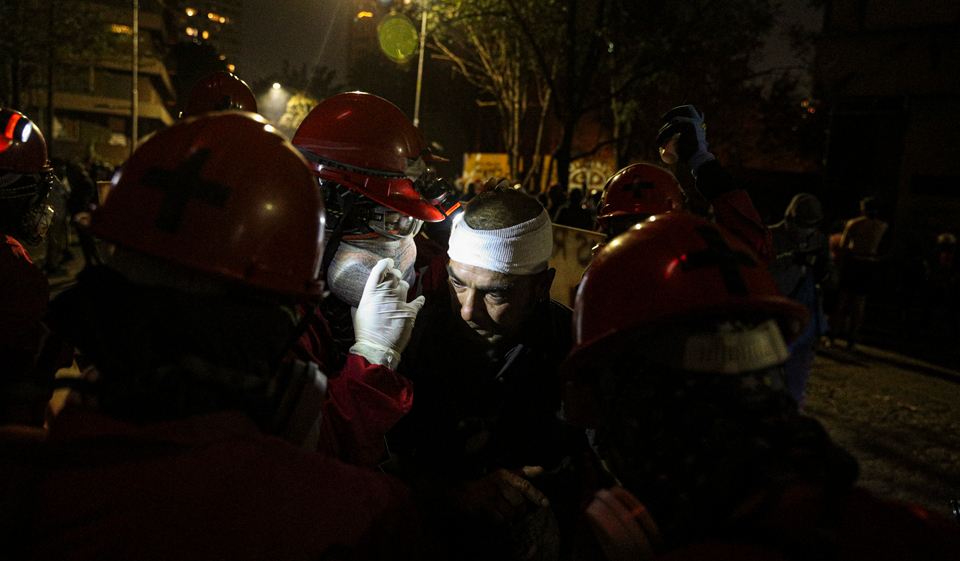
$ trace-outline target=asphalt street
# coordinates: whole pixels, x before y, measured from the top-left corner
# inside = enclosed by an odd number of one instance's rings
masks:
[[[861,347],[855,353],[833,348],[820,350],[814,363],[808,388],[806,413],[821,421],[833,438],[855,456],[860,464],[860,484],[882,497],[919,503],[952,516],[948,500],[960,497],[960,373],[899,354],[872,347]]]

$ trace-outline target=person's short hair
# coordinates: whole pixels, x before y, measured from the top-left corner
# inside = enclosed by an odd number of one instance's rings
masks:
[[[873,197],[865,197],[860,202],[860,208],[863,215],[872,218],[876,218],[879,214],[879,201]]]
[[[497,230],[517,225],[536,218],[543,212],[544,208],[538,200],[521,191],[504,186],[499,186],[477,196],[464,206],[463,219],[467,225],[476,230]]]

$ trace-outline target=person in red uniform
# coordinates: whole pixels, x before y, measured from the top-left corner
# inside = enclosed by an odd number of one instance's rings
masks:
[[[636,224],[648,219],[651,215],[685,211],[684,198],[680,185],[672,173],[656,166],[641,163],[627,166],[610,177],[605,185],[597,214],[597,219],[603,233],[611,240]]]
[[[947,560],[960,558],[960,527],[934,511],[918,506],[882,500],[855,486],[857,462],[831,440],[817,420],[799,414],[787,390],[782,365],[788,354],[786,344],[802,333],[808,317],[805,307],[781,295],[769,271],[739,238],[718,225],[689,214],[658,215],[625,233],[599,253],[581,283],[574,310],[574,347],[564,364],[564,410],[570,423],[596,428],[596,449],[620,484],[598,491],[584,511],[575,560],[712,560],[783,561],[797,559]]]
[[[763,263],[770,264],[776,257],[771,232],[763,223],[746,190],[739,188],[734,179],[709,150],[705,136],[706,126],[703,113],[691,105],[683,105],[668,111],[662,118],[664,123],[657,135],[657,143],[661,148],[661,156],[667,161],[671,155],[688,166],[696,180],[696,189],[710,205],[714,220],[745,242]]]
[[[711,218],[737,235],[769,265],[775,258],[771,232],[763,223],[747,192],[738,186],[729,174],[708,150],[703,114],[690,105],[675,108],[663,116],[664,124],[658,133],[657,140],[662,152],[668,152],[687,165],[696,179],[696,193],[710,204]],[[605,186],[598,213],[598,222],[609,241],[632,226],[657,214],[690,211],[689,200],[674,175],[667,170],[650,164],[640,163],[625,167],[609,178]],[[593,251],[597,252],[604,246],[600,243]]]
[[[51,349],[50,332],[42,321],[47,311],[49,296],[49,283],[41,271],[33,262],[21,243],[36,244],[42,239],[53,213],[45,201],[56,179],[47,157],[46,145],[42,134],[25,115],[10,109],[0,109],[0,234],[3,238],[0,248],[0,366],[0,422],[15,422],[34,425],[43,424],[44,403],[50,396],[41,386],[55,374],[58,365],[47,350]]]
[[[304,159],[263,118],[249,113],[227,111],[182,121],[149,138],[126,162],[106,203],[92,213],[89,230],[118,247],[108,264],[81,272],[77,285],[53,301],[53,314],[93,364],[85,373],[81,403],[70,404],[54,419],[45,443],[31,454],[0,454],[0,459],[15,467],[0,499],[4,552],[31,559],[406,559],[418,556],[417,516],[402,485],[387,476],[344,464],[333,458],[301,450],[273,434],[302,437],[315,430],[319,419],[302,414],[316,407],[325,379],[314,369],[281,361],[297,333],[297,300],[318,293],[324,217],[322,199]],[[399,279],[387,271],[369,282],[370,291],[392,292]]]
[[[396,373],[400,352],[381,353],[366,347],[356,350],[356,311],[371,271],[381,259],[392,259],[405,287],[413,287],[411,294],[425,294],[415,267],[417,253],[414,237],[424,222],[441,222],[452,209],[443,205],[455,192],[427,167],[429,162],[443,160],[432,155],[420,133],[395,105],[379,97],[357,91],[330,97],[314,108],[301,124],[291,142],[307,160],[322,192],[328,211],[328,232],[321,270],[330,293],[319,305],[313,320],[292,351],[298,359],[316,361],[331,378],[328,405],[331,411],[318,449],[351,463],[375,468],[386,452],[383,436],[412,406],[413,384]],[[427,293],[445,286],[445,277],[438,281],[435,272],[446,264],[440,261],[422,278],[430,280]],[[418,297],[410,302],[419,309],[425,298]]]

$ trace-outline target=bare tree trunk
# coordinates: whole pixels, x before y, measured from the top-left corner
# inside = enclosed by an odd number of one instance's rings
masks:
[[[569,169],[572,162],[572,146],[574,133],[577,117],[567,119],[563,126],[563,131],[560,143],[554,153],[554,157],[557,167],[557,175],[558,183],[566,189],[569,189]]]
[[[543,86],[537,89],[539,93],[538,97],[541,107],[536,138],[533,153],[531,164],[524,177],[522,183],[527,187],[529,179],[541,170],[543,158],[540,151],[541,147],[546,118],[549,110],[549,106],[552,90],[547,86]]]
[[[53,152],[54,134],[54,118],[53,114],[54,110],[54,75],[55,53],[54,31],[55,17],[55,0],[49,0],[48,43],[47,78],[47,109],[45,117],[45,137],[48,155],[52,156]]]

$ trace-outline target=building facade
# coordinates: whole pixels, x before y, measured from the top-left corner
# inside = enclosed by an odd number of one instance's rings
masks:
[[[815,77],[820,96],[832,110],[826,160],[826,180],[835,191],[847,193],[848,216],[856,213],[856,203],[861,196],[878,196],[891,224],[893,258],[905,259],[931,245],[940,232],[960,232],[960,140],[960,0],[834,0],[826,2],[823,34],[817,46]]]
[[[107,47],[96,56],[64,56],[57,60],[50,73],[47,68],[38,68],[39,73],[49,74],[51,79],[25,82],[20,104],[23,110],[41,126],[48,140],[51,158],[74,158],[89,159],[116,166],[128,157],[136,141],[172,123],[173,119],[169,109],[174,104],[174,91],[164,60],[167,51],[170,26],[168,14],[158,1],[142,0],[139,15],[137,92],[138,104],[137,139],[133,139],[132,113],[133,103],[133,11],[126,2],[93,2],[87,4],[88,9],[97,10],[108,32],[102,38]]]

